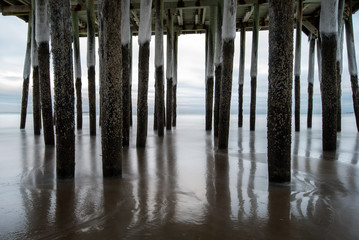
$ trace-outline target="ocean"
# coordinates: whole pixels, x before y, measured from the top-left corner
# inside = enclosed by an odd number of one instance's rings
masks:
[[[306,129],[306,115],[302,115],[300,132],[292,132],[292,182],[285,184],[272,184],[268,182],[267,161],[266,115],[257,115],[255,132],[249,132],[249,115],[244,115],[244,128],[237,128],[237,115],[231,115],[229,143],[228,151],[219,151],[212,132],[205,132],[205,115],[178,115],[177,127],[165,132],[165,137],[159,138],[153,130],[153,117],[149,116],[147,143],[146,149],[136,149],[136,116],[131,133],[130,147],[123,149],[123,176],[119,179],[103,179],[102,172],[100,127],[94,137],[89,136],[88,115],[84,116],[83,130],[76,130],[76,155],[75,178],[71,180],[56,180],[56,164],[55,147],[44,146],[43,135],[33,136],[32,115],[28,116],[26,130],[19,130],[20,114],[0,114],[0,239],[356,239],[359,235],[359,229],[356,225],[359,221],[359,138],[353,114],[344,114],[342,120],[342,132],[338,133],[338,146],[336,152],[322,152],[321,115],[313,115],[313,129]]]

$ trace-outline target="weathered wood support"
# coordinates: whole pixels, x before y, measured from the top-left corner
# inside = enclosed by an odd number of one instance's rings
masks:
[[[54,130],[53,126],[52,103],[51,95],[50,78],[50,67],[49,40],[50,32],[49,34],[48,13],[48,1],[42,0],[36,0],[36,39],[38,50],[39,77],[40,87],[40,93],[41,105],[43,124],[44,137],[45,145],[54,145]]]
[[[216,16],[217,18],[216,8],[212,6],[211,8],[210,6],[210,21],[208,30],[208,38],[207,49],[206,76],[206,112],[206,124],[205,128],[207,132],[212,130],[213,97],[214,77],[214,60],[215,48]]]
[[[73,178],[75,171],[75,145],[74,122],[74,94],[72,48],[72,32],[70,2],[68,1],[51,0],[49,1],[51,16],[50,14],[51,32],[51,46],[53,59],[54,73],[55,96],[56,126],[56,169],[58,178]]]
[[[33,71],[32,70],[33,84],[33,121],[34,135],[40,135],[41,125],[41,115],[40,94],[39,76],[38,57],[38,53],[36,39],[35,37],[36,33],[35,31],[36,27],[36,23],[35,19],[36,19],[35,7],[32,8],[31,17],[32,26],[31,39],[31,60]],[[32,6],[35,6],[35,0],[32,0]]]
[[[123,146],[129,146],[130,134],[130,74],[130,40],[131,36],[130,25],[130,0],[123,0],[121,5],[122,9],[121,16],[122,17],[121,22],[122,22],[121,27],[121,34],[122,56],[122,105],[123,119],[122,117],[123,122],[122,131],[123,135],[122,142]]]
[[[82,91],[81,70],[81,66],[80,49],[79,40],[78,11],[74,10],[71,11],[72,19],[72,26],[73,38],[74,60],[74,74],[76,79],[75,83],[76,93],[76,123],[77,129],[82,129],[82,124],[83,120],[82,113]]]
[[[177,77],[178,57],[178,32],[175,32],[174,35],[174,41],[173,66],[173,99],[172,110],[173,110],[172,125],[174,127],[176,127],[177,117]]]
[[[129,64],[129,84],[130,82],[129,87],[129,102],[130,120],[130,126],[132,127],[133,122],[132,105],[132,60],[133,48],[132,46],[133,42],[132,33],[131,31],[130,37],[130,41]]]
[[[173,84],[173,19],[172,14],[170,9],[168,9],[167,20],[167,57],[166,72],[167,86],[166,107],[166,128],[167,130],[171,130],[172,124],[172,114]]]
[[[243,24],[241,27],[240,42],[240,52],[239,71],[239,76],[238,83],[239,81],[238,92],[238,127],[243,127],[243,90],[244,82],[245,62],[245,44],[246,32],[246,28]]]
[[[218,137],[219,114],[220,96],[221,77],[222,71],[222,60],[221,62],[222,54],[222,33],[223,11],[223,0],[219,0],[217,6],[217,13],[216,34],[216,38],[215,43],[216,41],[215,54],[215,93],[214,114],[214,137]]]
[[[94,0],[86,0],[87,24],[87,56],[88,78],[88,89],[89,109],[90,131],[90,135],[92,136],[96,135],[96,97],[95,74],[96,53],[95,48],[95,21],[94,4]]]
[[[137,134],[136,145],[139,149],[146,146],[147,131],[148,119],[148,89],[149,67],[149,55],[150,51],[149,46],[151,38],[151,14],[152,0],[141,0],[140,15],[141,20],[139,30],[139,61],[138,86],[137,111]]]
[[[252,43],[251,64],[251,69],[250,73],[251,77],[251,92],[250,113],[250,131],[254,131],[255,129],[256,107],[256,99],[257,77],[257,72],[258,54],[258,50],[259,28],[259,4],[255,2],[254,6],[253,27]]]
[[[234,41],[236,34],[236,24],[237,0],[229,0],[224,2],[223,22],[222,37],[223,42],[222,47],[222,57],[223,61],[222,70],[222,80],[221,85],[219,115],[218,138],[218,149],[227,149],[228,147],[229,128],[230,116],[230,109],[232,86],[233,60],[234,50]]]
[[[353,107],[356,120],[356,124],[358,132],[359,132],[359,98],[358,77],[358,72],[355,51],[354,36],[352,18],[351,5],[350,3],[350,13],[348,18],[345,22],[346,39],[347,49],[349,71],[351,78],[352,97],[353,99]]]
[[[308,68],[309,66],[308,75],[308,104],[307,123],[307,128],[312,128],[312,122],[313,102],[313,96],[314,76],[314,64],[315,42],[316,41],[311,34],[310,39],[309,57],[309,61]]]
[[[343,48],[344,34],[343,36],[344,30],[344,25],[343,14],[344,10],[345,0],[339,0],[338,7],[338,24],[337,45],[337,55],[336,59],[337,77],[338,97],[338,102],[337,107],[338,105],[337,112],[337,131],[340,132],[341,130],[341,90],[342,66]]]
[[[322,77],[322,59],[321,50],[322,52],[321,41],[319,37],[316,42],[317,42],[317,55],[318,71],[318,75],[320,86],[320,92],[321,90],[321,86],[322,80],[321,75]]]
[[[294,0],[269,0],[269,78],[268,101],[268,117],[267,121],[268,147],[268,170],[270,182],[289,182],[291,178],[291,129],[292,107],[293,50],[293,14]]]
[[[296,37],[295,58],[295,68],[294,72],[295,76],[294,86],[295,100],[295,131],[298,132],[300,131],[300,85],[301,63],[301,40],[302,34],[303,4],[303,0],[299,0],[297,1],[296,24]]]
[[[29,83],[29,79],[31,67],[31,21],[29,21],[28,25],[28,29],[27,42],[25,58],[24,62],[23,77],[22,101],[21,106],[21,112],[20,129],[24,129],[26,124],[27,108],[28,103]]]
[[[164,64],[163,41],[163,0],[156,0],[155,3],[156,12],[155,15],[155,44],[156,48],[155,53],[155,109],[156,115],[155,113],[155,118],[157,125],[158,136],[161,137],[164,135],[164,117],[163,119],[164,111]]]
[[[323,151],[331,151],[336,150],[337,140],[337,109],[338,99],[336,63],[338,20],[337,21],[338,13],[338,0],[329,0],[321,2],[320,21],[321,53],[322,57],[321,85],[322,99],[322,119],[323,123],[322,132]]]
[[[102,115],[101,120],[102,157],[103,173],[103,177],[120,177],[122,174],[122,99],[121,91],[122,83],[122,69],[121,46],[119,43],[121,43],[121,19],[121,1],[99,0],[98,13],[99,11],[99,34],[100,52],[101,92]]]

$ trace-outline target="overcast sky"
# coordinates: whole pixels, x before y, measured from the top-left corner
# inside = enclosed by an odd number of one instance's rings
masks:
[[[27,29],[27,23],[15,17],[8,17],[0,16],[0,28],[3,32],[0,36],[0,112],[20,112],[23,66],[26,47]],[[179,39],[178,62],[178,91],[177,95],[178,109],[179,113],[204,113],[205,105],[205,34],[181,35]],[[268,62],[268,31],[261,31],[259,37],[259,49],[257,89],[257,113],[265,113],[267,108]],[[307,113],[307,81],[309,43],[306,35],[302,33],[301,84],[301,113]],[[343,113],[353,112],[350,82],[348,71],[346,43],[344,46],[343,56],[342,96],[342,109]],[[246,56],[244,91],[244,112],[249,114],[250,98],[250,80],[251,34],[249,30],[246,35]],[[238,108],[238,80],[239,58],[239,33],[237,33],[236,39],[233,78],[232,97],[232,113],[236,113]],[[88,112],[87,89],[86,44],[86,38],[81,38],[80,43],[81,51],[83,107],[84,111]],[[133,88],[133,105],[135,111],[137,100],[138,64],[138,39],[134,36],[133,41],[133,76],[132,80]],[[152,37],[151,44],[149,86],[149,111],[152,112],[154,100],[154,37]],[[314,97],[314,112],[321,112],[321,106],[317,64],[315,68]],[[355,31],[359,20],[357,13],[353,18],[354,25],[356,48],[356,56],[359,56],[359,31]],[[32,111],[32,81],[30,81],[30,90],[28,111]],[[96,89],[98,92],[98,57],[97,55],[96,74]]]

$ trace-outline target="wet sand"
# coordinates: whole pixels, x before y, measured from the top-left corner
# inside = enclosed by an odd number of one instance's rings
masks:
[[[0,115],[0,239],[224,239],[357,239],[359,235],[357,224],[359,220],[359,135],[356,131],[354,115],[343,115],[343,130],[338,135],[338,149],[336,153],[323,153],[321,139],[321,116],[313,115],[313,130],[306,130],[306,116],[302,115],[301,133],[293,133],[292,154],[292,183],[285,185],[270,185],[267,179],[266,148],[266,115],[257,115],[257,128],[255,132],[249,132],[249,115],[244,115],[244,129],[237,129],[237,117],[232,114],[228,152],[217,151],[213,135],[205,131],[205,116],[179,115],[176,128],[171,132],[166,132],[163,140],[149,127],[146,149],[136,150],[136,131],[131,131],[130,147],[124,149],[123,179],[102,179],[101,136],[90,137],[88,127],[88,117],[84,117],[84,130],[76,132],[76,171],[74,180],[55,180],[55,152],[53,147],[45,147],[42,135],[38,137],[33,135],[32,122],[28,120],[26,130],[18,130],[19,115]],[[151,117],[148,126],[153,126]]]

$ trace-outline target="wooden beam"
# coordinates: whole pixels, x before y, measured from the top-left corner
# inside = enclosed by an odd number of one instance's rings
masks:
[[[131,10],[131,13],[134,19],[137,26],[139,26],[140,22],[140,21],[135,10]]]
[[[205,24],[206,14],[206,9],[208,8],[203,8],[202,11],[202,17],[201,24],[204,25]]]
[[[250,18],[253,14],[254,10],[254,6],[251,6],[250,10],[247,12],[246,13],[243,19],[243,22],[248,22]]]
[[[9,6],[2,6],[1,11],[4,16],[12,15],[23,14],[30,14],[31,10],[31,8],[30,6],[22,5],[11,5]]]
[[[302,22],[303,26],[307,28],[315,37],[316,38],[318,38],[318,29],[308,20],[303,20]]]
[[[179,8],[177,17],[178,23],[179,26],[183,26],[183,11],[184,10],[180,9]]]

